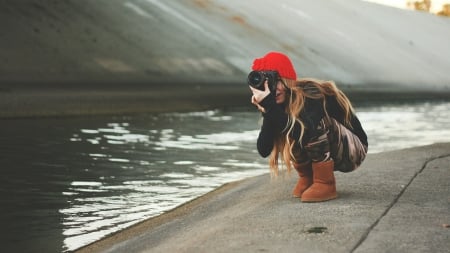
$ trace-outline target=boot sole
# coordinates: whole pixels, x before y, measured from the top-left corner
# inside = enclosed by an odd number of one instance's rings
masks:
[[[329,196],[325,198],[313,198],[307,199],[301,198],[301,202],[309,203],[316,202],[322,202],[330,200],[335,199],[337,198],[337,194],[336,194]]]

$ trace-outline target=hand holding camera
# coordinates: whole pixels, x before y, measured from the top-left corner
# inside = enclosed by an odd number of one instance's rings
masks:
[[[261,106],[259,104],[265,97],[271,93],[275,94],[278,78],[278,72],[274,71],[251,71],[248,76],[247,81],[253,94],[252,98],[251,100],[252,104],[256,105],[259,110],[264,113],[265,109]]]
[[[254,86],[249,86],[253,94],[252,98],[252,102],[253,104],[257,104],[261,102],[266,96],[270,94],[270,92],[267,81],[266,80],[263,84],[263,89],[259,89],[252,87]]]

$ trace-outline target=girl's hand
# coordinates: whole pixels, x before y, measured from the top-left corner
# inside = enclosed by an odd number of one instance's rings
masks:
[[[265,108],[264,108],[260,105],[259,104],[264,98],[270,94],[270,91],[268,87],[268,83],[267,79],[264,83],[264,90],[262,91],[251,86],[249,86],[253,94],[253,95],[251,99],[251,103],[255,105],[258,109],[260,111],[264,113],[265,113]]]
[[[264,90],[260,90],[255,88],[251,86],[249,86],[253,94],[253,95],[251,100],[253,104],[259,104],[266,96],[270,94],[270,91],[268,87],[268,82],[267,79],[264,83]]]

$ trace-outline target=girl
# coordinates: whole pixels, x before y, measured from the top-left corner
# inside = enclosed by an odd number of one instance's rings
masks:
[[[276,80],[266,78],[264,82],[264,88],[254,88],[254,83],[249,79],[250,88],[253,94],[251,101],[262,112],[263,121],[257,141],[257,148],[260,155],[266,157],[270,155],[269,164],[273,173],[277,176],[279,167],[278,163],[279,159],[284,163],[288,171],[293,167],[297,171],[300,178],[293,190],[293,196],[300,198],[302,202],[316,202],[330,200],[337,197],[334,170],[349,172],[355,170],[362,162],[367,154],[368,144],[367,137],[360,123],[348,98],[332,81],[323,81],[309,78],[297,79],[296,73],[290,60],[286,55],[278,52],[270,52],[263,57],[254,60],[250,76],[254,77],[259,72],[263,76],[267,73],[275,73]]]

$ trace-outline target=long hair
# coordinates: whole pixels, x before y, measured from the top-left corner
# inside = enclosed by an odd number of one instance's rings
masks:
[[[344,119],[341,120],[347,128],[352,129],[351,122],[351,118],[354,111],[351,103],[345,94],[337,87],[333,81],[324,81],[311,78],[303,78],[298,80],[282,79],[282,81],[288,88],[286,92],[287,96],[285,102],[285,111],[288,116],[288,121],[283,132],[285,134],[280,134],[274,141],[274,146],[269,159],[269,164],[273,175],[277,176],[279,171],[279,159],[285,165],[288,172],[290,172],[292,167],[292,163],[299,162],[296,158],[296,154],[299,150],[294,147],[297,142],[302,149],[302,140],[305,130],[305,125],[300,117],[300,114],[304,108],[305,102],[305,98],[320,99],[327,118],[329,116],[327,110],[327,97],[333,97],[337,100],[338,105],[344,113]],[[301,126],[301,130],[299,139],[295,140],[290,137],[296,123]]]

